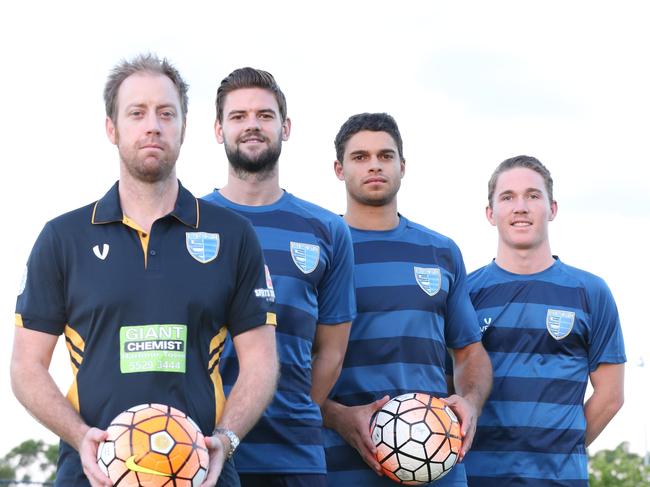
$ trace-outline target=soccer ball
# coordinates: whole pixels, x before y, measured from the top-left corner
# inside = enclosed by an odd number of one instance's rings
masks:
[[[370,423],[371,438],[377,449],[377,458],[385,475],[397,483],[408,485],[419,485],[428,483],[438,479],[447,474],[456,463],[461,448],[460,425],[455,415],[447,405],[437,398],[424,393],[408,393],[393,398],[374,414]]]
[[[107,428],[108,438],[98,447],[97,458],[99,467],[113,482],[115,487],[199,487],[207,473],[209,457],[203,436],[198,427],[186,414],[172,407],[159,404],[143,404],[131,408],[118,415]]]

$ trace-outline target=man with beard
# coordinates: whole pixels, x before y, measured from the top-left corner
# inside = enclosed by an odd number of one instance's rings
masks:
[[[272,397],[278,371],[273,323],[261,249],[250,223],[230,211],[197,200],[176,179],[175,165],[184,136],[187,108],[187,86],[175,67],[151,54],[117,64],[105,85],[106,129],[109,140],[119,148],[120,179],[101,200],[48,221],[33,247],[16,307],[16,327],[11,368],[12,387],[19,401],[41,422],[62,439],[55,485],[69,487],[110,486],[112,481],[98,468],[96,457],[99,443],[107,437],[106,426],[122,411],[142,403],[162,403],[185,411],[200,426],[210,450],[210,468],[202,487],[239,485],[232,462],[226,462],[240,438],[250,429]],[[61,394],[48,370],[58,335],[64,333],[75,378],[66,398]],[[239,374],[226,402],[217,367],[221,348],[228,332],[240,357]],[[142,471],[136,462],[131,471]],[[166,345],[174,339],[172,352]]]
[[[352,249],[349,233],[342,219],[328,211],[298,198],[280,188],[278,166],[282,142],[289,139],[291,123],[287,115],[285,97],[271,74],[258,69],[242,68],[234,71],[223,80],[217,92],[215,132],[218,142],[224,144],[230,165],[227,184],[204,198],[209,201],[232,209],[250,219],[260,238],[268,268],[267,278],[275,293],[274,310],[277,316],[277,343],[281,366],[281,376],[273,402],[237,452],[235,463],[244,487],[324,487],[326,470],[322,440],[320,407],[339,374],[348,339],[350,322],[355,316],[354,292],[352,280]],[[229,391],[237,374],[238,358],[229,341],[224,349],[222,368],[225,390]]]
[[[424,392],[444,399],[460,419],[463,440],[460,461],[471,446],[477,419],[491,386],[491,369],[488,357],[480,342],[480,332],[467,290],[464,263],[458,247],[449,238],[408,220],[397,212],[397,196],[405,170],[401,136],[395,120],[386,113],[365,113],[352,116],[341,127],[335,139],[337,159],[334,164],[336,176],[345,182],[347,197],[345,220],[350,227],[354,244],[356,297],[358,314],[353,324],[343,369],[330,397],[322,406],[324,422],[329,485],[333,487],[389,487],[395,485],[393,481],[381,476],[381,470],[369,431],[371,416],[392,397],[405,393]],[[436,486],[467,486],[463,463],[456,465],[446,476],[435,482]],[[456,394],[449,396],[445,372],[446,349],[450,349],[454,364],[454,383]]]

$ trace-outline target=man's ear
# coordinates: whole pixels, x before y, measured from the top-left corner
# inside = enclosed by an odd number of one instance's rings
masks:
[[[291,122],[290,118],[287,117],[283,123],[282,124],[282,140],[284,141],[288,141],[290,135],[291,129]]]
[[[558,206],[557,201],[553,200],[551,203],[550,207],[551,211],[551,214],[549,218],[549,221],[553,221],[557,214],[558,208]]]
[[[218,118],[215,122],[214,126],[215,134],[217,141],[220,145],[224,143],[223,131],[223,127]]]
[[[334,162],[334,171],[338,179],[342,181],[344,180],[343,168],[343,164],[340,161],[336,160]]]
[[[117,131],[116,127],[110,117],[106,117],[105,122],[105,128],[107,136],[112,144],[117,145],[119,137]]]
[[[495,222],[493,214],[493,210],[491,206],[489,205],[485,207],[486,217],[488,221],[489,221],[491,225],[496,226],[496,222]]]

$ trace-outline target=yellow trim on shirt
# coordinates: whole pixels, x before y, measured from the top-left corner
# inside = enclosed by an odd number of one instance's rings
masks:
[[[83,339],[76,330],[67,324],[64,329],[64,334],[67,339],[65,343],[70,355],[70,362],[73,375],[73,381],[67,393],[66,397],[76,411],[80,411],[78,388],[77,380],[78,368],[73,360],[73,359],[77,361],[77,363],[81,364],[83,360],[83,355],[79,354],[73,347],[73,346],[82,352],[84,352],[85,344]]]
[[[277,318],[276,314],[271,312],[267,312],[266,324],[269,325],[278,327],[277,326]]]
[[[125,215],[123,215],[122,223],[136,231],[139,237],[143,251],[144,255],[144,259],[145,267],[146,269],[147,263],[147,253],[150,234],[145,232],[138,224]]]
[[[215,398],[215,425],[219,423],[225,404],[226,399],[223,389],[222,379],[219,372],[218,362],[220,358],[222,350],[215,354],[208,364],[208,370],[213,367],[214,367],[211,374],[211,379],[213,383]],[[217,349],[222,348],[227,336],[227,329],[224,325],[215,336],[211,339],[209,349],[210,354]]]

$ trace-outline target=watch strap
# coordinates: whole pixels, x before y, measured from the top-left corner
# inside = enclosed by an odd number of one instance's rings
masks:
[[[228,438],[230,444],[230,448],[226,455],[226,459],[230,459],[233,455],[240,442],[239,437],[232,431],[228,429],[220,427],[216,427],[213,432],[213,435],[220,434]]]

